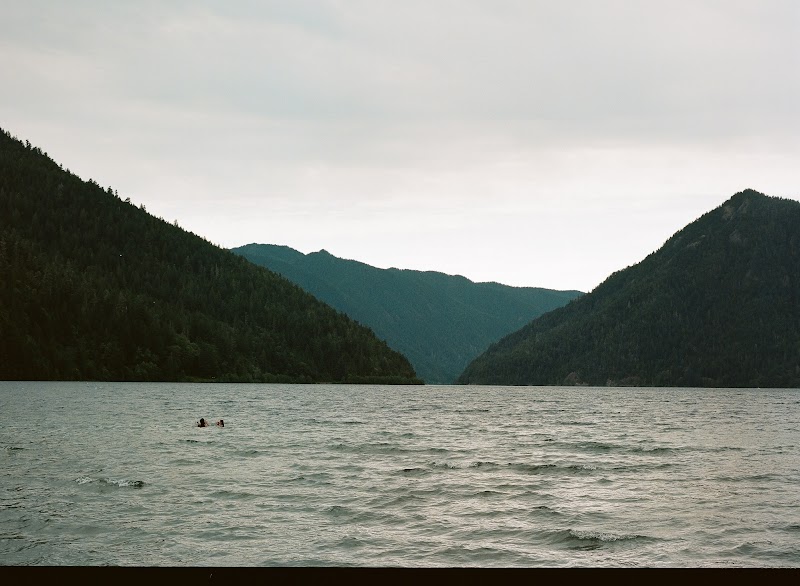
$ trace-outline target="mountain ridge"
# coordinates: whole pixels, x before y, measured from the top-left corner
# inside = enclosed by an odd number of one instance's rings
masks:
[[[234,382],[371,382],[420,383],[406,358],[391,349],[371,332],[275,273],[256,266],[198,236],[151,215],[91,180],[85,181],[60,167],[42,151],[0,129],[0,279],[0,380],[210,380]]]
[[[535,316],[560,306],[583,293],[575,291],[559,291],[535,287],[514,287],[492,282],[476,283],[460,275],[450,275],[437,271],[424,271],[397,268],[381,269],[356,260],[338,258],[324,249],[306,254],[282,245],[252,243],[231,250],[288,278],[327,303],[372,329],[393,348],[408,357],[418,375],[428,383],[452,383],[472,357],[476,356],[492,342]]]
[[[497,342],[467,367],[458,380],[463,384],[505,384],[558,385],[567,384],[665,386],[800,386],[800,201],[770,197],[750,189],[738,193],[675,233],[663,246],[636,264],[614,273],[595,289],[568,306],[552,311]]]

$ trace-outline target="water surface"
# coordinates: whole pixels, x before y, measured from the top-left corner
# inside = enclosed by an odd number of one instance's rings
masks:
[[[5,565],[290,566],[718,566],[799,567],[800,559],[800,390],[298,385],[0,382],[0,562]],[[198,418],[225,419],[226,427],[195,428]]]

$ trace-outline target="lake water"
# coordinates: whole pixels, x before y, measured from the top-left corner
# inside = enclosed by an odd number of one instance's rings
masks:
[[[0,565],[229,566],[446,566],[527,567],[670,566],[800,567],[800,390],[496,387],[0,382]],[[226,427],[195,428],[198,418],[225,419]]]

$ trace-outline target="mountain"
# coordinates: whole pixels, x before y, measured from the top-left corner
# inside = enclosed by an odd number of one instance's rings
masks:
[[[64,170],[40,150],[1,131],[0,142],[0,379],[27,380],[195,380],[315,382],[419,382],[407,359],[376,338],[371,331],[329,307],[285,279],[158,218],[117,197],[114,192]]]
[[[641,262],[616,273],[591,292],[567,306],[543,316],[495,344],[467,367],[458,382],[468,384],[557,385],[570,384],[660,386],[772,387],[800,387],[800,203],[744,190],[675,234],[659,249]]]
[[[325,302],[369,327],[393,348],[408,357],[419,376],[429,383],[452,383],[470,361],[492,343],[543,313],[562,306],[582,293],[575,291],[559,291],[537,288],[517,288],[494,283],[475,283],[461,276],[452,276],[436,272],[376,268],[360,262],[338,258],[324,250],[306,255],[288,247],[264,244],[251,244],[231,250],[256,264],[266,267],[284,276]]]

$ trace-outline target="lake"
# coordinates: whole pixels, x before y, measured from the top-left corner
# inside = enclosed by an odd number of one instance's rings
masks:
[[[112,566],[692,567],[800,567],[800,390],[544,387],[288,385],[231,384],[0,382],[0,561],[3,565]],[[225,420],[225,427],[196,428],[199,418]]]

